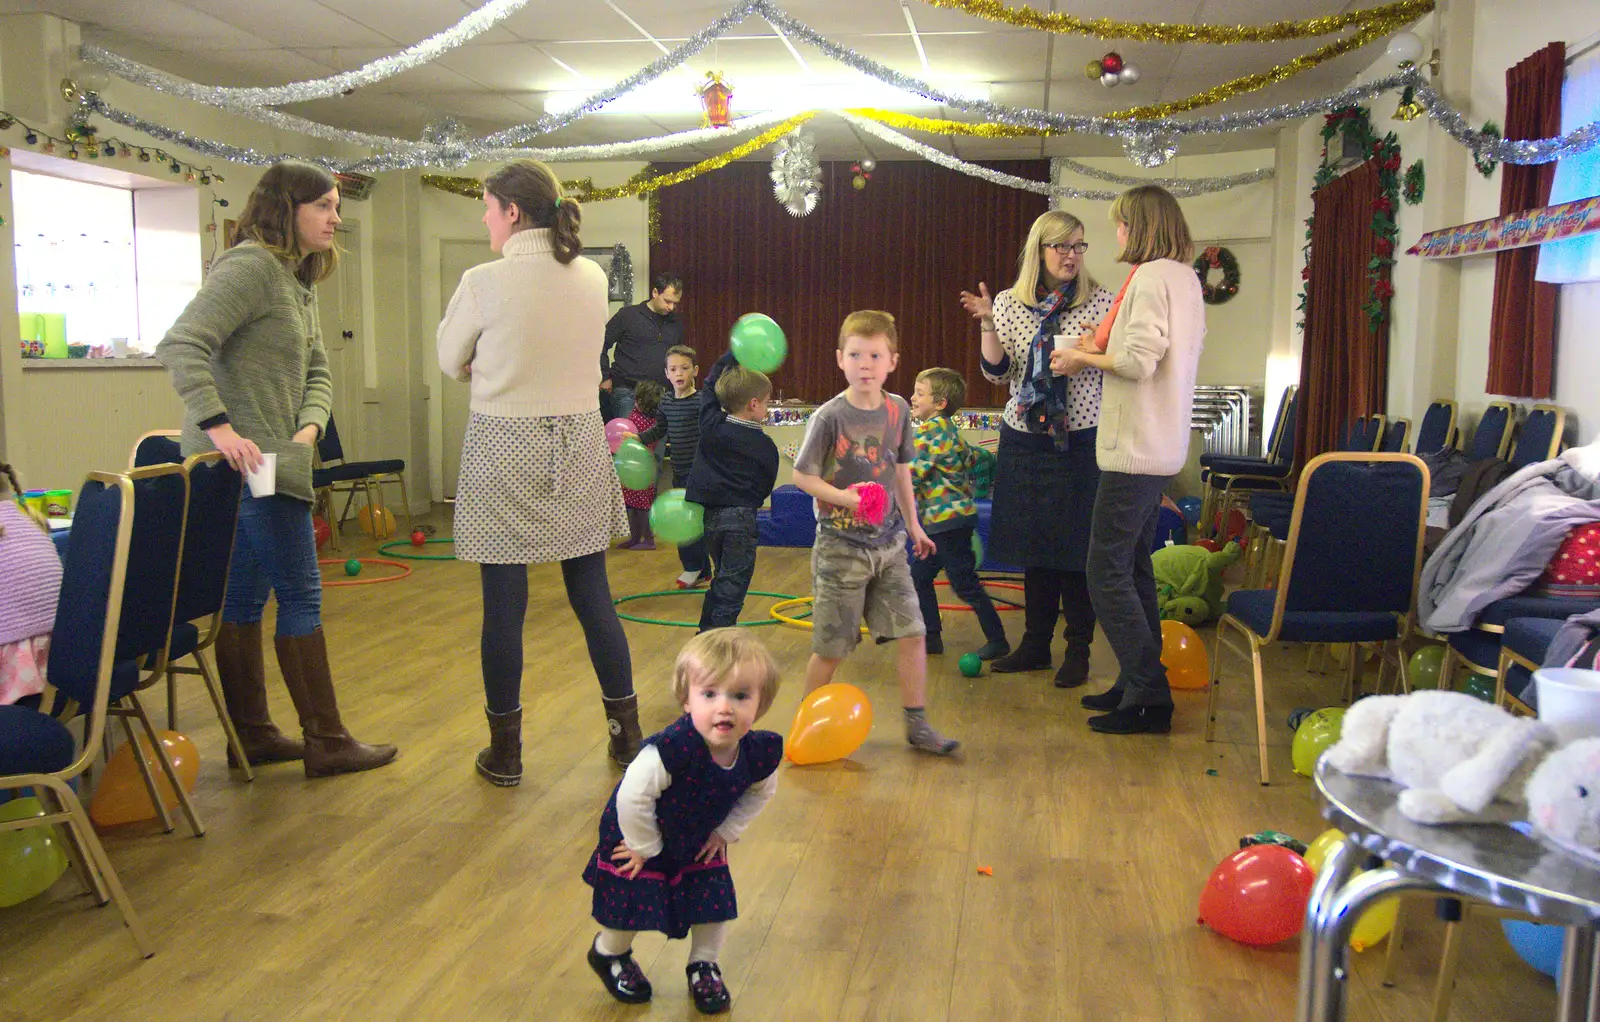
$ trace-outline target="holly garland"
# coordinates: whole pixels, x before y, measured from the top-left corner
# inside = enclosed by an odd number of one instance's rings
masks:
[[[1201,283],[1204,303],[1214,305],[1224,304],[1237,294],[1240,281],[1240,269],[1236,258],[1227,248],[1212,246],[1205,249],[1195,261],[1193,267]],[[1217,284],[1210,283],[1208,277],[1211,269],[1221,269],[1223,279]]]
[[[1475,167],[1482,176],[1486,178],[1492,176],[1498,164],[1492,157],[1474,152],[1473,159]],[[1502,137],[1500,129],[1494,121],[1490,120],[1485,122],[1480,131],[1481,135],[1498,139]]]
[[[1378,166],[1380,193],[1373,205],[1371,228],[1375,235],[1375,254],[1368,264],[1368,300],[1363,307],[1368,316],[1370,329],[1376,333],[1388,320],[1388,303],[1395,293],[1389,268],[1394,264],[1398,230],[1395,217],[1400,203],[1400,178],[1401,156],[1397,137],[1392,133],[1379,138],[1371,127],[1369,111],[1359,105],[1337,109],[1326,115],[1321,135],[1323,142],[1320,167],[1314,179],[1314,190],[1323,187],[1338,177],[1338,170],[1327,161],[1328,145],[1337,136],[1351,136]],[[1300,328],[1304,332],[1309,314],[1309,285],[1314,214],[1306,219],[1304,251],[1306,264],[1302,271],[1302,286],[1297,308],[1301,315]]]
[[[1417,206],[1423,201],[1425,186],[1425,176],[1423,160],[1419,159],[1407,167],[1403,180],[1402,189],[1403,198],[1407,205]]]

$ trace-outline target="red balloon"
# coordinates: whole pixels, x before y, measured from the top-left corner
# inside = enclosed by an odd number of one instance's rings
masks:
[[[1193,545],[1199,546],[1211,552],[1217,552],[1222,548],[1215,540],[1207,538],[1201,538],[1194,541]]]
[[[312,520],[316,546],[320,548],[328,542],[331,536],[331,530],[327,522],[321,516],[314,516]]]
[[[410,539],[412,545],[418,547],[425,545],[426,540],[426,536],[420,529],[412,533]]]
[[[1112,74],[1116,74],[1120,73],[1125,65],[1123,57],[1115,52],[1108,52],[1101,60],[1101,65],[1104,72]]]
[[[1222,861],[1211,873],[1199,898],[1199,921],[1226,937],[1248,945],[1268,947],[1300,934],[1316,877],[1301,855],[1278,845],[1255,845],[1240,850]]]

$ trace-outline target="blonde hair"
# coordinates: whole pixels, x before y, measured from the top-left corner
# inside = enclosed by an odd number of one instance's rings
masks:
[[[756,718],[760,718],[772,705],[780,684],[780,674],[772,655],[762,643],[744,630],[736,627],[723,627],[700,633],[686,643],[675,661],[672,692],[680,705],[688,702],[691,669],[697,667],[704,671],[710,681],[721,682],[731,677],[742,668],[752,666],[758,671],[759,697]]]
[[[1017,279],[1011,290],[1014,300],[1030,308],[1037,308],[1038,302],[1036,295],[1043,259],[1042,249],[1046,245],[1065,242],[1075,231],[1084,230],[1083,221],[1062,210],[1049,210],[1035,220],[1019,254]],[[1076,308],[1086,303],[1098,286],[1085,264],[1080,262],[1075,292],[1067,308]]]
[[[888,312],[876,310],[861,310],[849,313],[841,326],[838,342],[838,349],[842,351],[849,336],[867,338],[881,335],[886,339],[891,352],[898,353],[898,334],[894,316]]]
[[[1162,259],[1169,259],[1185,262],[1192,260],[1194,247],[1191,232],[1177,200],[1167,190],[1155,185],[1144,185],[1127,190],[1114,200],[1110,209],[1110,219],[1127,227],[1127,241],[1117,260],[1123,262],[1137,264]]]
[[[915,382],[927,382],[930,393],[934,399],[945,401],[945,407],[940,414],[954,415],[960,408],[964,402],[966,394],[966,384],[960,373],[946,367],[934,367],[919,372]]]
[[[230,247],[251,240],[287,263],[299,281],[309,287],[319,283],[335,273],[338,262],[338,247],[320,252],[302,253],[295,224],[298,207],[316,201],[337,187],[337,180],[325,168],[300,161],[286,160],[271,165],[259,180],[247,200],[234,229]]]
[[[761,399],[770,395],[772,388],[770,380],[765,374],[740,365],[732,365],[718,377],[714,387],[714,394],[725,411],[731,415],[744,411],[752,400]]]
[[[562,196],[560,180],[548,165],[531,159],[521,159],[506,164],[483,180],[485,191],[497,200],[503,209],[514,205],[521,215],[516,229],[553,228],[553,253],[558,263],[568,265],[582,253],[580,234],[582,211],[578,200]]]

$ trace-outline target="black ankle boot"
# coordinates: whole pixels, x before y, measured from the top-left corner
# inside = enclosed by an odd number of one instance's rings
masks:
[[[715,962],[689,962],[686,971],[690,992],[697,1010],[704,1015],[719,1014],[728,1010],[731,998],[722,979],[719,967]]]
[[[1049,669],[1052,662],[1047,638],[1043,643],[1025,634],[1018,646],[1008,654],[990,662],[990,670],[996,673],[1017,673]]]
[[[1163,734],[1170,732],[1174,705],[1168,704],[1161,706],[1140,706],[1118,709],[1102,716],[1088,718],[1088,723],[1091,729],[1102,733],[1122,735],[1144,733]]]
[[[652,996],[651,985],[631,955],[631,950],[620,955],[613,956],[601,954],[592,942],[586,958],[592,968],[601,979],[607,990],[615,999],[623,1003],[636,1004],[648,1002]]]
[[[1054,681],[1055,687],[1065,689],[1076,688],[1087,683],[1089,676],[1090,651],[1087,644],[1077,644],[1069,643],[1066,649],[1063,662],[1056,674]]]
[[[1084,708],[1103,712],[1117,709],[1121,703],[1124,692],[1123,686],[1115,685],[1110,689],[1097,695],[1086,695],[1080,698],[1080,703]]]
[[[944,653],[944,647],[942,641],[942,634],[938,632],[930,632],[925,635],[925,651],[926,655],[939,655]]]

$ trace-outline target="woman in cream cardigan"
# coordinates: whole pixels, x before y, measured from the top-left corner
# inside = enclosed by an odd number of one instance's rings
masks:
[[[637,752],[641,736],[627,642],[611,600],[604,556],[612,538],[628,531],[620,485],[608,451],[598,404],[600,354],[608,312],[606,276],[598,264],[581,258],[580,206],[561,195],[558,177],[544,164],[521,159],[487,177],[483,197],[490,247],[503,258],[466,271],[437,331],[438,358],[443,373],[471,384],[471,414],[463,446],[454,522],[456,556],[480,564],[483,611],[481,658],[491,745],[477,756],[476,769],[493,784],[512,786],[521,780],[521,681],[529,564],[559,561],[568,599],[584,632],[589,657],[600,682],[613,759],[626,765]]]
[[[1092,729],[1110,734],[1164,733],[1170,730],[1173,702],[1161,660],[1161,633],[1151,555],[1162,493],[1187,460],[1194,385],[1205,332],[1204,307],[1199,280],[1190,264],[1194,244],[1178,202],[1160,186],[1139,186],[1120,195],[1111,208],[1123,260],[1135,266],[1109,314],[1093,334],[1084,334],[1078,346],[1054,353],[1055,370],[1071,375],[1092,367],[1105,373],[1096,454],[1101,473],[1086,568],[1096,616],[1119,659],[1120,676],[1108,692],[1082,697],[1084,707],[1108,712],[1088,720]]]

